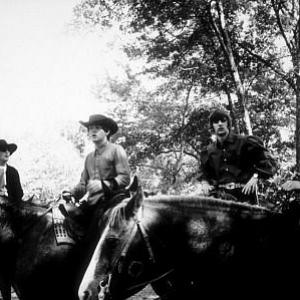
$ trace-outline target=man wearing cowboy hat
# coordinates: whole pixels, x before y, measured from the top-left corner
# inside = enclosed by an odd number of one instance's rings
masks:
[[[11,154],[15,152],[17,148],[17,145],[13,143],[9,144],[4,139],[0,139],[0,196],[7,197],[12,201],[16,202],[21,200],[23,196],[23,191],[21,186],[19,174],[17,170],[13,167],[7,164]]]
[[[93,202],[99,199],[99,195],[103,190],[103,184],[113,192],[124,189],[129,184],[130,180],[130,170],[126,153],[122,146],[110,142],[110,137],[118,131],[118,124],[112,119],[103,115],[98,114],[90,116],[87,122],[80,121],[80,123],[88,129],[88,135],[94,144],[95,150],[87,155],[84,165],[84,169],[81,175],[80,182],[72,189],[68,192],[63,193],[63,196],[66,200],[71,194],[76,200],[80,199],[86,194],[87,202],[93,204]]]
[[[212,131],[216,136],[216,140],[212,143],[202,152],[201,157],[202,172],[201,176],[203,189],[204,193],[209,194],[213,189],[218,192],[224,192],[231,195],[236,201],[247,202],[253,204],[257,204],[257,184],[258,178],[267,179],[274,175],[277,167],[275,162],[272,158],[268,151],[264,146],[260,138],[253,136],[240,135],[234,134],[231,130],[231,118],[227,112],[216,108],[211,114],[209,118],[209,124]]]

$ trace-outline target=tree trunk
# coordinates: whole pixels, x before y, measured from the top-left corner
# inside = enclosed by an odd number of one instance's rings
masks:
[[[232,124],[236,133],[239,134],[240,134],[240,130],[239,126],[235,112],[235,108],[229,91],[225,88],[225,91],[227,95],[228,101],[228,105],[231,115],[232,120]]]
[[[295,133],[296,149],[296,169],[299,174],[300,172],[300,5],[299,7],[299,17],[297,25],[297,30],[298,34],[296,37],[296,51],[294,59],[294,68],[296,79],[296,92],[295,90],[296,96],[296,129]]]
[[[216,6],[217,14],[219,18],[219,24],[220,28],[218,28],[217,23],[213,20],[213,25],[214,29],[224,51],[225,57],[227,57],[228,63],[236,89],[237,98],[241,108],[243,109],[244,119],[245,126],[248,134],[252,134],[252,128],[251,124],[250,117],[246,104],[245,97],[245,92],[235,60],[233,52],[230,38],[227,29],[225,16],[224,14],[222,0],[216,0]],[[216,15],[215,12],[211,14]]]

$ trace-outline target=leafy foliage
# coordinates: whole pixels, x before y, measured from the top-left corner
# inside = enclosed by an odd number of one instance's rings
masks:
[[[222,106],[229,109],[236,120],[236,126],[243,134],[246,130],[243,120],[244,109],[239,103],[237,82],[234,77],[227,50],[231,50],[241,83],[254,134],[261,137],[282,166],[276,178],[284,180],[295,162],[294,138],[291,134],[296,128],[295,123],[297,112],[297,68],[288,67],[296,61],[291,55],[297,53],[297,23],[299,19],[296,1],[219,1],[194,0],[174,1],[132,0],[84,0],[74,8],[74,29],[79,30],[97,30],[100,38],[103,32],[117,31],[116,40],[110,43],[110,47],[122,47],[124,55],[118,60],[119,71],[117,75],[108,73],[106,78],[94,85],[93,91],[97,101],[112,105],[107,112],[120,124],[120,131],[113,139],[125,147],[129,156],[132,170],[140,175],[146,189],[164,193],[169,192],[180,193],[193,191],[198,172],[201,149],[210,142],[211,134],[207,123],[208,115],[212,107]],[[30,174],[25,174],[25,187],[29,192],[42,187],[54,196],[62,186],[77,183],[82,166],[82,160],[87,144],[85,133],[77,124],[63,129],[60,143],[64,141],[63,148],[73,155],[64,154],[54,157],[55,150],[43,141],[35,153],[30,166],[24,166],[20,160],[21,169],[30,170]],[[261,199],[268,199],[281,184],[270,181],[263,184]],[[278,17],[281,21],[282,31],[286,33],[286,41],[278,26]],[[225,18],[227,31],[223,31],[221,15]],[[71,141],[77,150],[72,149],[67,141]],[[71,178],[69,171],[76,175],[76,179]],[[218,11],[222,3],[223,15]]]
[[[224,106],[226,100],[238,127],[242,133],[245,129],[242,119],[243,109],[238,103],[234,94],[236,88],[226,52],[227,47],[224,43],[229,42],[245,92],[246,105],[249,111],[254,134],[261,136],[272,153],[283,163],[293,163],[293,138],[285,134],[294,129],[293,120],[289,117],[295,114],[295,99],[289,81],[282,80],[282,72],[275,71],[283,68],[282,56],[286,56],[286,49],[278,45],[278,29],[275,25],[276,21],[274,5],[278,7],[281,1],[222,1],[229,39],[223,39],[218,1],[161,1],[145,0],[99,1],[85,0],[75,8],[77,24],[86,21],[100,31],[118,24],[122,32],[130,41],[123,44],[124,50],[131,60],[143,60],[143,67],[136,72],[128,65],[124,66],[128,78],[121,82],[108,77],[106,87],[101,85],[102,94],[97,94],[99,101],[111,101],[115,103],[114,115],[122,125],[122,133],[124,137],[119,139],[130,154],[131,164],[147,177],[156,182],[159,177],[160,186],[172,189],[177,185],[182,187],[196,175],[197,171],[201,148],[211,140],[207,120],[209,110],[216,106]],[[285,20],[284,29],[288,31],[295,23]],[[279,8],[286,13],[289,6]],[[105,89],[109,97],[102,97]],[[150,88],[145,84],[151,80]]]

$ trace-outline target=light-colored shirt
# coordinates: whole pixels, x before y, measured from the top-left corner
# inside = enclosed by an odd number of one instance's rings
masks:
[[[7,196],[7,192],[6,185],[7,182],[6,177],[6,173],[7,167],[5,164],[4,166],[0,166],[0,194],[3,195]]]
[[[99,150],[98,149],[88,154],[85,160],[84,169],[81,175],[80,182],[70,191],[77,197],[82,197],[82,195],[86,193],[86,187],[90,179],[91,180],[97,179],[100,180],[114,180],[117,184],[117,188],[121,189],[127,186],[130,182],[130,170],[126,153],[122,146],[110,142],[106,142],[108,143]]]
[[[4,166],[0,166],[0,189],[4,188],[6,185],[6,169],[7,169],[6,165]]]

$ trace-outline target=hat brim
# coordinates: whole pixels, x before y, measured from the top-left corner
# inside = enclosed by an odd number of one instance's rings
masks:
[[[8,144],[8,150],[10,153],[10,154],[14,153],[17,149],[17,145],[13,143],[12,144]]]
[[[89,122],[79,121],[80,124],[87,128],[90,126],[95,125],[99,125],[104,127],[108,129],[109,130],[111,135],[115,134],[118,130],[118,126],[116,122],[110,118],[106,118],[106,119],[94,121],[93,122]]]

